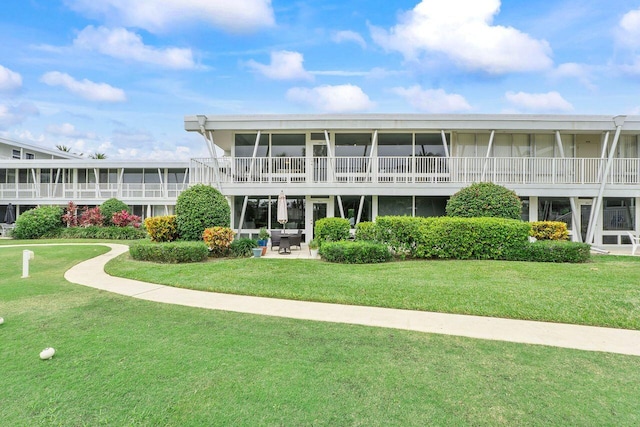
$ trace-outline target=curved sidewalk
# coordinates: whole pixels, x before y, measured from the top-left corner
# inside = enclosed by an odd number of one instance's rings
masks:
[[[100,243],[111,248],[110,252],[77,264],[65,273],[65,279],[71,282],[144,300],[202,308],[280,317],[381,327],[520,343],[544,345],[592,351],[599,351],[640,356],[640,331],[542,322],[392,309],[287,300],[271,298],[232,295],[177,288],[110,276],[104,272],[105,263],[128,250],[128,245]]]

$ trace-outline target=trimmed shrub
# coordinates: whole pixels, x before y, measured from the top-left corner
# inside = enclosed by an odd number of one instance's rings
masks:
[[[101,213],[103,217],[103,225],[117,225],[112,222],[113,215],[118,212],[127,211],[125,212],[130,213],[129,206],[125,203],[115,198],[111,198],[102,203],[99,208]]]
[[[253,256],[252,249],[258,247],[258,241],[253,239],[247,238],[241,238],[233,241],[229,247],[231,256],[236,257],[249,257]]]
[[[135,228],[139,228],[141,224],[141,220],[140,216],[135,215],[131,214],[125,210],[112,214],[111,223],[115,226],[120,227],[124,227],[131,226]]]
[[[99,207],[89,208],[85,207],[80,217],[79,221],[79,225],[84,227],[100,225],[103,225],[104,221],[104,217],[101,212]]]
[[[21,214],[16,221],[14,230],[12,232],[12,237],[19,239],[35,239],[54,234],[63,225],[61,217],[62,217],[63,209],[57,206],[42,206],[37,208],[29,210]]]
[[[327,241],[322,244],[319,253],[322,258],[329,262],[353,264],[362,264],[386,262],[392,260],[392,255],[387,246],[383,244],[367,241],[334,241],[336,242]]]
[[[532,229],[531,236],[539,240],[568,240],[569,234],[566,223],[559,221],[537,221],[531,223]]]
[[[374,241],[378,238],[376,237],[377,229],[376,224],[373,222],[361,222],[356,225],[355,230],[355,241]]]
[[[418,243],[416,250],[416,256],[426,258],[465,259],[514,259],[528,243],[530,231],[530,224],[526,222],[499,218],[460,218],[441,217],[428,219],[421,228],[421,239]]]
[[[389,246],[394,254],[401,256],[415,256],[415,251],[417,246],[417,242],[421,240],[421,227],[433,219],[433,218],[402,216],[382,216],[376,218],[376,240]]]
[[[148,236],[146,232],[143,228],[108,226],[109,227],[95,226],[81,227],[73,227],[60,229],[56,237],[65,238],[103,239],[118,240],[133,240],[144,239]]]
[[[446,208],[447,215],[451,217],[492,217],[512,219],[521,219],[522,202],[515,192],[497,184],[484,182],[480,183],[475,183],[459,191],[452,196],[447,203]]]
[[[229,255],[229,249],[234,237],[235,233],[233,230],[227,227],[212,227],[204,230],[202,238],[209,249],[211,256],[218,257]]]
[[[166,216],[159,216],[146,218],[144,222],[147,231],[152,241],[159,242],[169,242],[178,239],[176,215],[168,215]]]
[[[209,251],[206,245],[202,242],[170,242],[158,243],[147,241],[134,242],[130,246],[130,254],[133,259],[141,261],[150,261],[160,263],[177,263],[200,262],[204,261],[208,256]]]
[[[575,263],[583,263],[590,260],[590,245],[585,243],[550,240],[542,240],[525,244],[520,252],[513,257],[514,260],[538,262]]]
[[[202,240],[204,229],[214,227],[230,227],[230,208],[228,203],[224,196],[217,190],[210,186],[199,184],[193,186],[181,193],[178,197],[176,205],[177,228],[180,239],[193,241]]]
[[[321,241],[337,241],[349,239],[351,226],[349,220],[345,218],[332,217],[328,217],[317,220],[314,227],[314,237]]]

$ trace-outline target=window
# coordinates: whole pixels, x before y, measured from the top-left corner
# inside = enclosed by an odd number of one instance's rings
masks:
[[[25,158],[28,159],[35,159],[35,155],[32,153],[25,153]]]
[[[415,156],[440,157],[445,157],[446,155],[445,149],[442,140],[441,134],[415,134],[415,141],[414,154]],[[449,145],[449,135],[445,134],[447,141],[447,145]]]
[[[371,151],[372,137],[371,133],[344,133],[335,135],[335,155],[338,157],[366,157],[370,156]]]
[[[397,215],[402,216],[413,216],[413,202],[411,196],[380,196],[378,199],[378,215],[381,216]]]
[[[416,212],[416,216],[424,217],[445,216],[446,212],[445,210],[448,199],[448,197],[415,197]]]
[[[358,214],[361,196],[342,196],[341,198],[343,207],[343,211],[346,219],[349,219],[352,228],[355,226]],[[360,221],[372,221],[371,209],[372,201],[372,196],[365,196]],[[338,199],[336,196],[335,201],[336,210],[335,215],[339,217],[339,210]]]
[[[21,154],[20,150],[13,149],[12,152],[12,158],[15,159],[21,159]]]
[[[538,221],[559,221],[567,223],[567,229],[572,229],[572,216],[570,202],[568,198],[539,198],[538,215]]]
[[[635,230],[635,198],[604,198],[603,203],[603,230]]]
[[[235,157],[252,157],[257,134],[235,134]],[[268,157],[269,135],[261,133],[259,144],[256,156],[259,157]]]
[[[383,133],[378,135],[378,156],[411,156],[413,150],[412,145],[413,135],[410,133],[395,133],[391,134]]]

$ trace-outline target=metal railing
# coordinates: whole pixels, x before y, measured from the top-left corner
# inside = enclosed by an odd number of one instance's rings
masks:
[[[320,157],[307,158],[301,157],[280,157],[276,158],[219,158],[219,179],[221,184],[265,184],[277,182],[306,183],[363,183],[380,184],[433,182],[468,183],[487,181],[502,184],[596,184],[601,182],[606,159],[592,158],[492,158],[396,157],[338,157],[334,158]],[[608,184],[640,184],[640,159],[613,159],[613,163],[607,178]],[[215,176],[211,159],[193,159],[191,165],[191,183],[205,182],[212,184]]]
[[[90,183],[27,183],[9,184],[0,184],[0,199],[59,199],[69,201],[80,199],[101,199],[114,197],[128,199],[176,199],[180,193],[187,188],[187,184],[177,183],[163,184],[155,183],[144,184]]]

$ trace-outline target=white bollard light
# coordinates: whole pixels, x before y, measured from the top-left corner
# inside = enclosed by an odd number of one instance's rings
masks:
[[[22,278],[25,278],[29,277],[29,261],[33,259],[34,259],[34,252],[29,250],[23,250],[23,267]]]

